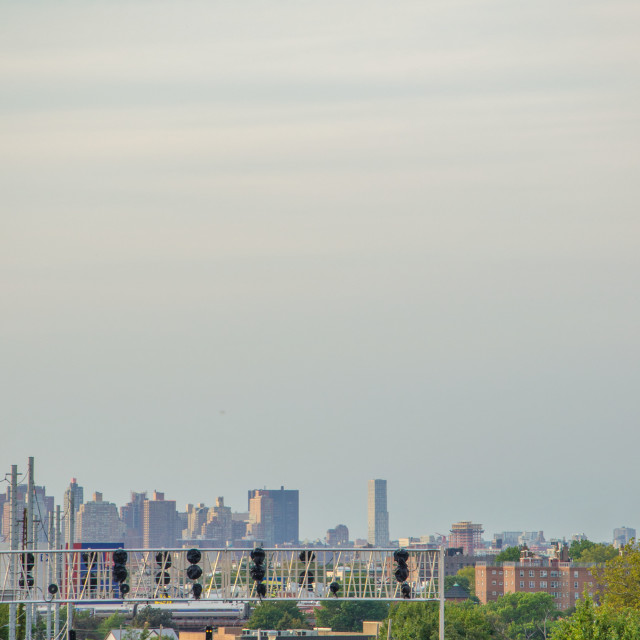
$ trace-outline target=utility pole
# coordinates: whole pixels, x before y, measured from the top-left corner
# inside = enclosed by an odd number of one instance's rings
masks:
[[[27,513],[26,530],[27,534],[26,547],[28,552],[34,550],[33,529],[33,501],[35,493],[34,486],[34,457],[28,457],[28,478],[27,501]],[[28,602],[25,607],[26,621],[26,630],[25,632],[26,640],[31,640],[32,632],[32,620],[33,606]],[[25,574],[25,582],[28,581]]]
[[[444,544],[440,548],[439,558],[438,575],[439,599],[439,640],[445,640],[445,595],[444,597],[445,589],[445,553]]]
[[[73,586],[72,584],[74,576],[74,555],[72,552],[74,545],[75,523],[75,496],[72,490],[69,495],[69,511],[67,515],[69,524],[68,535],[68,549],[70,553],[65,554],[66,561],[67,581],[67,598],[71,597]],[[67,602],[67,637],[69,637],[69,633],[72,629],[73,621],[73,602]]]
[[[53,510],[48,513],[48,548],[51,552],[55,547],[54,522],[55,517]],[[55,558],[55,554],[49,554],[47,565],[47,585],[51,584],[53,581]],[[52,606],[50,601],[47,606],[46,631],[46,636],[47,640],[51,640],[52,634]]]
[[[59,503],[56,507],[56,512],[55,516],[56,520],[55,527],[55,549],[57,550],[61,549],[61,513],[60,506]],[[55,556],[55,578],[57,586],[60,588],[62,584],[61,559],[62,554],[56,553]],[[55,638],[58,638],[60,631],[60,606],[57,600],[54,609],[54,630]]]
[[[18,548],[17,497],[17,465],[11,465],[11,472],[10,497],[10,550],[15,552]],[[9,604],[9,640],[16,640],[16,629],[17,607],[16,603]],[[16,598],[17,585],[16,566],[17,554],[13,553],[11,558],[10,565],[11,580],[12,598]]]

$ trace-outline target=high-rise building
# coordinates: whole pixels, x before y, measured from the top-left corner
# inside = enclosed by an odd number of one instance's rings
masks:
[[[147,499],[147,492],[132,492],[130,502],[120,507],[120,517],[126,527],[124,540],[125,547],[134,549],[143,547],[143,525],[144,503]]]
[[[186,514],[187,520],[187,527],[182,532],[183,538],[194,539],[200,537],[201,533],[202,525],[206,522],[209,509],[204,503],[198,503],[197,505],[187,504]]]
[[[449,540],[449,548],[463,548],[463,555],[474,555],[475,549],[482,547],[482,540],[481,536],[484,531],[481,524],[473,524],[469,521],[464,521],[452,524],[451,533]]]
[[[252,490],[248,491],[249,522],[247,533],[252,539],[261,541],[265,546],[271,546],[289,543],[296,544],[299,539],[299,490],[285,490],[282,485],[279,490]]]
[[[349,541],[349,531],[347,526],[343,524],[339,524],[334,528],[328,529],[326,535],[325,539],[327,546],[331,547],[348,545]]]
[[[624,526],[623,527],[614,529],[613,534],[613,540],[614,546],[619,547],[623,546],[629,543],[631,540],[636,538],[636,529]]]
[[[377,547],[385,547],[389,545],[389,518],[387,508],[387,481],[382,479],[373,479],[368,482],[368,543]]]
[[[46,495],[46,487],[37,485],[34,486],[33,517],[36,524],[36,534],[35,543],[38,548],[47,544],[48,520],[49,514],[54,508],[54,498]],[[1,516],[1,534],[8,542],[10,535],[11,515],[10,492],[10,488],[7,488],[6,494],[0,504],[2,505]],[[29,486],[25,485],[18,485],[16,493],[17,507],[17,518],[20,525],[19,529],[22,535],[23,527],[24,513],[27,508],[28,502],[27,495]]]
[[[174,547],[179,536],[178,525],[179,522],[177,513],[175,500],[167,501],[164,497],[164,493],[154,491],[152,500],[144,500],[143,507],[143,544],[144,548],[151,548]]]
[[[64,491],[63,506],[63,529],[64,541],[69,541],[69,526],[72,518],[70,512],[71,504],[73,500],[74,515],[73,516],[76,520],[78,511],[83,503],[84,490],[82,486],[78,485],[76,478],[73,477],[68,488]]]
[[[201,532],[204,537],[210,539],[217,540],[220,545],[233,544],[233,524],[231,507],[225,506],[223,497],[216,498],[216,505],[208,510],[206,521],[201,528]]]
[[[94,492],[92,500],[81,505],[76,518],[75,542],[82,543],[97,543],[122,542],[126,528],[124,524],[119,518],[117,506],[113,503],[104,501],[102,493]]]

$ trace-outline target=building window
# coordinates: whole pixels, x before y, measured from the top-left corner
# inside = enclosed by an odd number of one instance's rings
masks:
[[[530,581],[529,583],[529,587],[530,589],[534,589],[535,587],[535,583],[534,581]]]
[[[499,572],[499,575],[503,575],[503,571],[501,569]]]
[[[496,580],[492,581],[492,585],[496,586],[494,585],[496,585],[496,581],[494,581]]]
[[[545,570],[541,570],[540,573],[540,577],[547,577],[547,571]]]
[[[492,570],[492,574],[495,575],[496,574],[496,570],[494,570],[496,569]]]
[[[546,589],[547,587],[547,582],[545,581],[540,581],[540,588],[542,589]]]
[[[574,571],[574,576],[575,578],[579,577],[579,573],[578,571]]]
[[[558,588],[559,586],[559,582],[557,581],[551,581],[550,585],[552,589],[553,588]]]
[[[579,585],[577,581],[575,582],[574,583],[574,589],[578,589],[579,587]]]
[[[524,577],[525,573],[524,570],[520,570],[519,575],[521,576],[519,577]]]
[[[535,571],[533,570],[529,570],[529,577],[534,577],[535,575]]]
[[[495,596],[496,596],[496,591],[492,591],[492,595]]]
[[[575,600],[579,599],[579,594],[580,593],[576,592],[574,594],[574,599],[577,599]]]
[[[550,577],[558,577],[558,571],[551,571],[550,573]]]
[[[520,588],[524,588],[525,587],[525,583],[524,581],[520,581],[519,586],[520,584]]]
[[[503,582],[499,582],[499,585],[502,586],[503,584]]]

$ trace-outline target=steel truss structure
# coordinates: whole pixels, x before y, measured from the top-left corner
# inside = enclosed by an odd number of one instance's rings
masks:
[[[252,549],[227,548],[223,549],[200,549],[198,561],[193,564],[194,555],[186,549],[150,549],[126,550],[126,578],[120,582],[114,574],[114,549],[98,549],[11,551],[0,551],[0,602],[43,604],[125,602],[193,601],[197,593],[200,600],[238,601],[279,600],[316,601],[329,599],[346,600],[403,600],[408,595],[412,600],[444,602],[444,549],[409,549],[407,562],[408,576],[401,584],[396,578],[397,564],[394,560],[394,549],[297,548],[264,549],[263,578],[255,581],[255,564],[251,557]],[[202,571],[191,570],[191,575],[199,575],[195,580],[188,578],[187,570],[195,565]]]

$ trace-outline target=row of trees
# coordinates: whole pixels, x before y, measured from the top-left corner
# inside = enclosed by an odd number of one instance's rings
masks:
[[[498,637],[513,640],[540,640],[546,638],[552,623],[559,615],[551,595],[543,593],[531,594],[508,594],[497,602],[479,606],[471,601],[461,604],[447,604],[445,615],[447,640],[487,640]],[[439,620],[438,603],[409,602],[390,605],[384,602],[346,601],[325,601],[316,612],[316,626],[329,627],[336,631],[347,631],[361,632],[363,620],[384,620],[382,637],[386,637],[389,622],[393,640],[434,640],[438,638]],[[255,608],[247,625],[251,628],[271,629],[310,628],[295,602],[265,602]]]

